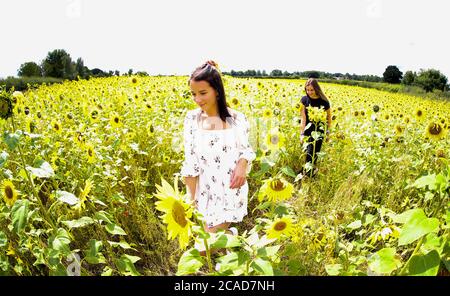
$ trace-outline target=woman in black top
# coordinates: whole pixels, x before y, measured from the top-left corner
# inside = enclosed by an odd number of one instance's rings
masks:
[[[307,154],[306,159],[306,163],[310,162],[312,168],[316,161],[316,155],[321,149],[325,133],[328,135],[331,127],[331,114],[330,103],[328,99],[324,94],[319,85],[317,80],[313,78],[309,78],[305,85],[306,96],[302,97],[301,101],[303,105],[301,113],[301,141],[302,145],[306,135],[308,144],[306,150]],[[326,113],[326,123],[321,121],[315,120],[314,122],[314,118],[311,120],[307,110],[312,107],[319,108],[323,108]],[[303,173],[313,177],[316,172],[311,169],[304,169]],[[316,139],[311,135],[315,131],[320,134]]]

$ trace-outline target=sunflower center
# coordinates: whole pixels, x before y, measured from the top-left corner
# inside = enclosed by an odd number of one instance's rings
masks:
[[[0,100],[0,109],[2,113],[6,113],[8,110],[8,103],[2,100],[1,102]]]
[[[181,203],[177,201],[173,204],[172,211],[172,216],[176,223],[182,227],[184,228],[186,226],[187,222],[186,218],[185,213],[184,207],[180,204]]]
[[[433,124],[429,129],[429,133],[433,135],[439,135],[441,133],[442,129],[440,125],[438,124]]]
[[[88,154],[91,158],[93,156],[93,152],[92,149],[90,149],[88,150]]]
[[[280,221],[276,223],[274,227],[275,230],[278,231],[283,231],[286,227],[287,226],[286,222],[282,221]]]
[[[279,180],[275,180],[271,182],[270,186],[272,190],[277,191],[282,191],[285,187],[284,183],[281,181]]]
[[[279,142],[279,136],[277,135],[273,135],[270,137],[270,141],[273,145],[277,145]]]
[[[55,130],[59,130],[59,125],[57,124],[55,124],[54,127]]]
[[[114,120],[115,123],[118,123],[119,122],[119,118],[117,117],[115,117]]]
[[[6,186],[5,189],[5,194],[7,199],[13,199],[13,188],[12,190],[11,186]]]

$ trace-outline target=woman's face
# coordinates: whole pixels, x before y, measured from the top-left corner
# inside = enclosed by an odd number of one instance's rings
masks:
[[[314,98],[318,98],[318,96],[315,91],[312,85],[307,85],[306,88],[306,92],[309,97]]]
[[[191,80],[190,83],[191,92],[193,96],[195,103],[204,111],[208,114],[212,114],[217,112],[217,93],[215,89],[211,87],[211,85],[206,81],[197,81]]]

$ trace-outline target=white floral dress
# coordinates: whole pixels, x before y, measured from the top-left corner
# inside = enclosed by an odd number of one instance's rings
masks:
[[[203,215],[208,227],[212,227],[225,222],[240,222],[247,213],[248,195],[248,182],[236,189],[230,189],[231,176],[239,159],[243,158],[248,161],[247,174],[251,171],[251,162],[255,159],[255,155],[249,143],[249,124],[244,114],[230,109],[233,120],[227,120],[230,124],[230,128],[218,130],[205,130],[200,127],[200,117],[203,111],[199,108],[188,112],[184,121],[184,141],[185,157],[181,171],[181,177],[192,177],[199,176],[195,193],[195,198],[199,212]]]

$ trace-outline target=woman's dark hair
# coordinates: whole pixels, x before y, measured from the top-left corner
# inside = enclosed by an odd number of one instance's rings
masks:
[[[191,75],[188,84],[191,80],[198,81],[207,81],[211,87],[215,89],[218,95],[217,103],[218,105],[219,116],[221,120],[225,122],[227,118],[231,117],[227,107],[225,92],[221,75],[217,68],[217,64],[213,61],[208,61],[199,67],[197,67]]]

